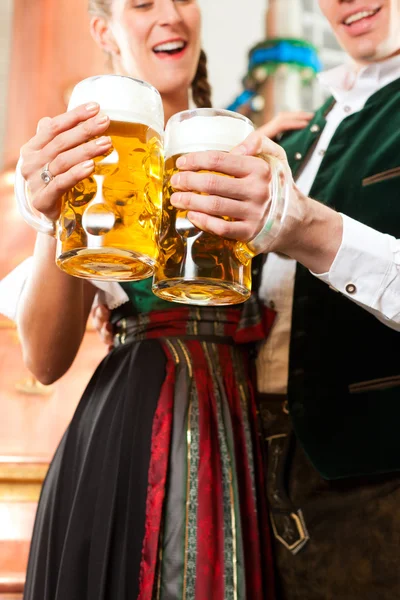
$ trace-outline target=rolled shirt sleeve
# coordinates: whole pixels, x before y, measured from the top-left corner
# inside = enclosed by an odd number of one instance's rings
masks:
[[[342,214],[343,220],[343,237],[341,245],[329,272],[321,274],[311,273],[371,313],[388,326],[400,332],[400,241],[391,236],[381,233]]]
[[[19,305],[26,282],[34,267],[33,262],[33,258],[29,257],[20,264],[4,278],[0,282],[0,314],[2,314],[11,320],[16,321]],[[93,305],[106,304],[111,311],[128,301],[129,297],[121,286],[116,282],[111,282],[91,280],[91,283],[98,289]]]

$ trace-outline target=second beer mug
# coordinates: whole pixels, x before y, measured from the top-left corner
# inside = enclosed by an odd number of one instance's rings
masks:
[[[109,280],[133,280],[142,279],[153,274],[158,255],[158,236],[162,204],[163,159],[162,136],[164,121],[162,102],[157,90],[145,82],[118,75],[107,75],[85,79],[74,88],[69,104],[69,110],[88,102],[95,101],[100,104],[101,111],[110,117],[110,125],[105,134],[112,138],[112,151],[107,155],[95,159],[95,169],[92,175],[78,184],[64,196],[59,221],[54,225],[46,224],[29,210],[29,204],[23,202],[24,192],[20,179],[16,189],[23,215],[28,222],[39,230],[51,233],[54,228],[57,239],[56,262],[61,269],[72,275],[89,278]]]
[[[191,152],[209,150],[229,151],[242,142],[255,129],[249,119],[231,111],[211,109],[196,109],[179,113],[171,118],[167,125],[165,135],[165,171],[162,224],[161,229],[159,263],[154,276],[153,291],[156,295],[167,300],[188,304],[209,305],[233,304],[245,301],[251,295],[251,260],[237,251],[242,244],[238,242],[201,231],[187,219],[187,212],[173,207],[168,200],[173,192],[170,183],[171,176],[177,172],[176,161],[181,155]]]

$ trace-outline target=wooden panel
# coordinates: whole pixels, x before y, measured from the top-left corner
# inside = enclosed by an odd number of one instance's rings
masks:
[[[48,462],[52,456],[82,394],[87,382],[105,353],[105,348],[94,331],[87,332],[75,362],[66,375],[53,385],[47,387],[38,385],[23,365],[21,351],[15,329],[0,329],[0,397],[2,418],[0,420],[0,455],[12,457],[35,457],[42,462]]]
[[[9,86],[8,132],[5,144],[5,165],[14,166],[19,156],[19,149],[35,132],[37,121],[44,116],[53,116],[65,110],[65,99],[67,90],[78,81],[86,77],[106,71],[105,60],[103,55],[91,38],[89,31],[89,18],[87,12],[87,1],[71,0],[64,2],[57,0],[14,0],[14,19]]]

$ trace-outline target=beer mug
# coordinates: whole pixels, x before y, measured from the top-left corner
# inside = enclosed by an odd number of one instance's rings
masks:
[[[171,176],[177,172],[176,161],[181,155],[196,151],[215,150],[228,152],[241,143],[254,129],[252,122],[242,115],[229,111],[206,108],[184,111],[173,116],[167,123],[164,140],[165,166],[162,222],[160,236],[160,255],[153,281],[153,293],[166,300],[187,304],[208,305],[224,305],[244,302],[251,295],[251,259],[257,253],[252,245],[221,237],[200,230],[187,219],[187,211],[173,207],[170,202],[170,197],[174,191],[170,183]],[[269,228],[274,236],[277,230],[277,206],[281,207],[281,200],[285,177],[279,161],[270,156],[265,159],[270,160],[272,171],[272,189],[271,216],[263,231]]]
[[[110,124],[105,134],[112,138],[112,147],[108,155],[95,158],[95,168],[93,173],[63,196],[60,218],[54,224],[35,214],[26,198],[24,181],[18,166],[16,182],[16,194],[21,211],[26,221],[40,231],[55,235],[57,240],[56,263],[63,270],[72,275],[87,278],[110,280],[139,280],[152,275],[158,258],[158,238],[162,205],[163,154],[162,143],[164,120],[162,101],[158,91],[150,85],[142,81],[119,75],[105,75],[86,79],[77,84],[72,93],[68,107],[69,110],[87,102],[96,101],[100,106],[100,110],[110,117]]]

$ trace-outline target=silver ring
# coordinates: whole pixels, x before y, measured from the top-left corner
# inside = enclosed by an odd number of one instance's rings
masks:
[[[41,172],[41,178],[43,182],[47,185],[54,179],[54,177],[50,171],[49,168],[49,163],[47,163],[44,167]]]

